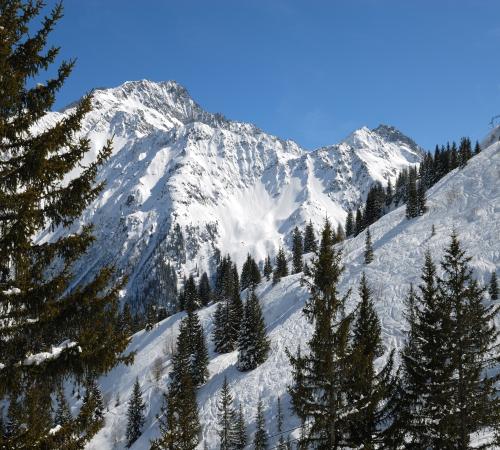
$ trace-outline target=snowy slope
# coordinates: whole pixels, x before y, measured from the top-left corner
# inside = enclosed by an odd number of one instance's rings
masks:
[[[437,262],[448,242],[451,229],[455,228],[472,261],[476,277],[484,284],[489,278],[489,274],[500,266],[500,247],[498,241],[500,234],[500,143],[496,143],[469,161],[465,169],[452,171],[428,192],[428,212],[417,219],[406,220],[404,206],[385,216],[371,227],[375,258],[369,266],[363,265],[364,233],[343,243],[345,270],[340,289],[343,293],[352,287],[351,306],[358,302],[356,288],[363,269],[375,294],[376,307],[382,323],[384,343],[388,349],[400,347],[402,343],[403,317],[403,300],[410,284],[418,282],[425,251],[429,249]],[[300,274],[286,277],[274,287],[268,282],[263,282],[258,288],[271,342],[271,356],[262,366],[248,373],[240,373],[235,369],[236,353],[216,355],[210,343],[210,379],[198,392],[203,438],[209,449],[217,449],[216,422],[216,400],[223,378],[227,374],[231,389],[237,400],[242,403],[250,433],[253,432],[257,400],[260,396],[264,403],[269,433],[274,434],[277,397],[282,395],[285,415],[284,430],[295,428],[298,422],[291,414],[286,390],[290,380],[290,369],[285,352],[287,345],[293,350],[300,343],[306,343],[311,330],[301,312],[307,293],[300,285]],[[149,449],[149,440],[159,434],[156,418],[161,402],[161,392],[165,389],[169,364],[169,350],[182,314],[178,314],[163,321],[153,331],[136,333],[130,345],[130,350],[137,350],[136,362],[130,367],[119,366],[100,381],[106,397],[119,394],[121,405],[115,407],[115,398],[111,399],[105,426],[89,445],[88,449],[123,449],[126,418],[126,400],[130,394],[135,377],[139,378],[148,406],[148,414],[143,436],[131,448],[136,450]],[[200,311],[200,316],[207,335],[211,333],[214,305]],[[153,380],[151,371],[155,358],[161,358],[165,371],[158,383]],[[431,237],[431,226],[435,226],[436,234]]]
[[[192,100],[184,88],[173,81],[158,83],[143,80],[126,83],[114,89],[98,89],[94,91],[94,109],[84,120],[82,132],[93,142],[93,154],[109,137],[114,136],[114,154],[100,171],[99,179],[107,182],[106,188],[75,226],[89,221],[95,224],[96,243],[75,269],[79,280],[89,277],[105,264],[114,264],[123,273],[130,274],[129,297],[142,288],[154,274],[158,260],[167,258],[178,264],[180,274],[199,268],[213,273],[213,256],[215,249],[231,253],[239,267],[249,251],[258,260],[263,260],[267,253],[274,254],[280,243],[287,242],[292,228],[310,219],[318,226],[327,214],[334,223],[344,222],[347,210],[363,201],[373,182],[393,179],[402,168],[421,161],[421,149],[411,140],[392,127],[381,126],[374,130],[362,127],[339,144],[308,152],[295,143],[269,135],[250,124],[228,121],[223,116],[206,112]],[[166,250],[175,224],[179,224],[185,239],[185,254],[182,258]],[[66,111],[50,114],[42,120],[41,127],[60,119],[71,110],[71,105]],[[40,239],[49,239],[51,235],[47,231]]]

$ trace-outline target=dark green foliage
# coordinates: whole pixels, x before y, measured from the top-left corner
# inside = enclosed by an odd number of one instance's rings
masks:
[[[269,255],[267,255],[266,259],[265,259],[263,271],[264,275],[269,282],[270,278],[270,277],[273,271],[273,269],[271,259]]]
[[[95,433],[104,423],[104,406],[101,392],[94,377],[89,377],[86,383],[85,390],[85,394],[83,398],[82,405],[78,419],[80,423],[83,427],[93,429]]]
[[[69,407],[68,403],[65,396],[64,390],[62,385],[58,385],[56,392],[56,405],[54,417],[54,426],[60,425],[63,426],[72,420],[72,416]]]
[[[337,227],[337,231],[335,237],[335,243],[339,243],[345,240],[346,236],[342,225],[340,222]]]
[[[458,157],[459,167],[464,168],[467,163],[467,162],[472,156],[472,147],[471,142],[469,138],[462,138],[460,144],[458,152]]]
[[[417,202],[416,206],[417,208],[417,213],[418,215],[422,215],[427,211],[426,200],[426,194],[423,182],[420,181],[418,184],[417,191]]]
[[[17,420],[24,425],[22,430],[13,428],[5,444],[7,448],[53,448],[53,439],[48,432],[53,426],[50,411],[50,398],[62,381],[76,382],[88,373],[99,375],[115,366],[129,341],[118,325],[118,295],[121,285],[112,285],[113,270],[105,267],[85,285],[71,286],[73,265],[92,243],[91,226],[87,224],[73,234],[59,232],[52,242],[36,243],[35,236],[45,228],[64,230],[71,225],[100,193],[103,185],[94,183],[98,169],[111,154],[111,143],[107,142],[92,162],[82,164],[92,147],[89,139],[77,138],[82,120],[92,107],[90,95],[83,98],[65,118],[37,133],[32,130],[44,115],[53,108],[57,94],[72,71],[75,62],[63,61],[58,68],[53,66],[60,48],[47,46],[48,39],[62,15],[62,7],[58,3],[46,18],[39,17],[44,7],[43,1],[0,1],[0,300],[0,360],[5,367],[0,371],[0,402],[9,397],[17,406]],[[28,355],[47,351],[67,340],[79,344],[62,352],[60,356],[37,365],[21,364]],[[66,426],[69,445],[81,445],[95,433],[95,427],[83,428],[71,420]],[[67,183],[67,175],[77,167],[81,174]],[[5,294],[12,288],[16,289],[12,295]]]
[[[235,443],[234,450],[242,450],[245,448],[247,441],[246,425],[244,419],[242,407],[240,403],[238,412],[235,426],[236,430],[235,437]]]
[[[370,229],[368,228],[366,231],[365,245],[364,256],[364,262],[365,264],[369,264],[372,262],[374,257],[372,244],[371,237]]]
[[[197,310],[201,305],[201,301],[199,297],[198,291],[195,283],[193,275],[190,275],[186,281],[184,287],[183,301],[184,305],[184,309],[189,312]]]
[[[230,257],[226,256],[221,262],[218,269],[217,274],[215,294],[219,303],[215,312],[214,321],[214,328],[212,337],[215,345],[215,350],[220,353],[225,353],[233,351],[236,347],[237,343],[243,315],[243,305],[240,296],[239,280],[236,266],[231,261]]]
[[[128,405],[127,418],[127,429],[126,431],[127,447],[129,447],[140,437],[145,420],[144,413],[145,409],[145,405],[142,398],[142,394],[138,379],[136,378]]]
[[[273,274],[273,283],[276,283],[280,281],[282,277],[288,276],[288,267],[285,252],[281,246],[276,257],[276,261],[275,268]]]
[[[285,440],[283,426],[283,413],[281,403],[281,399],[278,395],[277,404],[276,429],[277,434],[279,435],[279,439],[278,443],[277,450],[286,450],[289,448]]]
[[[356,211],[356,215],[354,229],[354,235],[357,236],[364,228],[364,224],[363,215],[361,209],[358,207]]]
[[[491,301],[492,300],[498,300],[498,288],[496,272],[494,271],[493,271],[490,279],[488,291],[490,296]]]
[[[208,276],[206,272],[203,272],[202,276],[201,276],[198,288],[198,296],[200,300],[202,306],[206,306],[210,303],[211,299],[211,289],[209,280]]]
[[[245,262],[242,267],[241,278],[240,286],[242,290],[249,288],[253,288],[260,283],[261,279],[261,275],[258,267],[254,259],[253,259],[249,253]]]
[[[317,243],[315,235],[315,231],[311,220],[306,226],[304,234],[303,249],[304,253],[316,252],[317,250]]]
[[[217,406],[218,412],[218,433],[220,441],[220,450],[233,450],[240,439],[237,426],[238,422],[236,412],[233,407],[233,398],[227,381],[227,377],[225,377],[221,390]]]
[[[410,170],[407,199],[406,208],[406,217],[409,219],[417,217],[419,214],[419,209],[417,189],[416,171]]]
[[[179,223],[175,223],[169,235],[167,246],[166,250],[168,255],[175,261],[176,261],[178,265],[186,263],[186,257],[185,242],[183,234]]]
[[[301,444],[306,448],[313,448],[335,450],[345,444],[345,438],[348,434],[351,408],[347,401],[347,387],[349,376],[349,355],[348,348],[351,317],[344,314],[344,308],[346,297],[340,298],[337,292],[337,286],[342,269],[340,262],[340,251],[333,249],[331,226],[326,220],[317,258],[312,263],[310,278],[305,280],[310,290],[310,296],[304,309],[306,316],[314,325],[313,337],[308,342],[309,351],[307,355],[302,355],[299,348],[296,355],[289,355],[293,371],[293,383],[289,388],[293,409],[303,423],[308,423],[302,430]]]
[[[191,378],[192,384],[196,387],[202,385],[206,380],[208,376],[208,354],[203,329],[199,321],[197,313],[190,311],[181,321],[179,329],[179,334],[177,338],[177,348],[176,353],[173,358],[173,368],[172,377],[176,377],[178,373],[182,373],[179,365],[186,365]]]
[[[474,149],[474,155],[476,155],[480,153],[481,152],[481,148],[478,141],[476,141]]]
[[[260,398],[257,406],[256,423],[256,431],[254,437],[253,444],[255,450],[266,450],[268,447],[268,437],[266,429],[266,425],[264,416],[262,400],[261,402]]]
[[[159,418],[161,437],[151,443],[151,450],[195,450],[200,442],[200,436],[201,428],[199,420],[195,389],[188,369],[187,360],[185,365],[178,365],[176,373],[172,380],[167,393],[164,396],[164,404],[162,408],[162,414]]]
[[[293,232],[292,239],[292,250],[293,258],[292,257],[293,264],[293,273],[301,273],[303,266],[302,254],[304,253],[303,244],[303,240],[302,235],[298,227],[295,227]]]
[[[253,290],[248,295],[245,303],[243,319],[241,325],[241,329],[238,341],[238,359],[237,364],[238,370],[243,371],[253,370],[267,359],[270,347],[269,341],[266,335],[266,329],[264,320],[257,296]]]
[[[385,191],[380,182],[376,182],[370,189],[367,195],[364,211],[363,223],[363,227],[367,227],[371,225],[379,219],[385,212]]]
[[[452,234],[450,246],[446,250],[441,265],[444,275],[439,279],[429,254],[427,254],[422,276],[421,295],[411,294],[407,316],[411,327],[402,356],[403,362],[402,403],[397,410],[396,424],[401,428],[400,436],[406,435],[414,448],[471,449],[471,436],[484,428],[498,429],[500,421],[500,403],[496,381],[487,371],[494,363],[492,356],[495,352],[498,335],[492,320],[498,310],[493,306],[485,306],[483,299],[484,290],[480,289],[468,265],[470,260],[462,249],[456,235]]]
[[[347,237],[352,237],[354,234],[355,229],[354,228],[354,220],[353,216],[352,211],[353,210],[349,209],[346,220],[345,229],[345,233]]]

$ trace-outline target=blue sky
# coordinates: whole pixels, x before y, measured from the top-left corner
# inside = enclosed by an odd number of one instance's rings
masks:
[[[125,81],[145,78],[159,81],[173,79],[185,86],[196,101],[209,111],[222,113],[229,118],[254,123],[264,130],[284,138],[289,138],[310,149],[336,142],[363,124],[373,128],[380,123],[393,124],[426,148],[466,135],[476,140],[487,134],[490,117],[500,113],[500,2],[496,0],[333,0],[328,1],[238,0],[129,1],[125,0],[65,0],[65,16],[51,36],[51,43],[62,46],[62,57],[78,59],[76,69],[59,95],[56,107],[64,106],[94,87],[113,87]]]

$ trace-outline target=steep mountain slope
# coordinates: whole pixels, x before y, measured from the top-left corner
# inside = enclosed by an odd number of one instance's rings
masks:
[[[214,252],[230,252],[240,266],[248,251],[261,260],[288,239],[292,228],[310,219],[318,226],[327,214],[333,222],[344,222],[347,209],[360,204],[374,181],[386,182],[394,178],[402,168],[420,162],[422,153],[417,145],[392,127],[381,126],[373,130],[365,128],[356,131],[340,144],[308,152],[294,143],[267,134],[250,124],[229,121],[220,115],[205,112],[190,98],[186,90],[175,82],[155,83],[143,80],[108,89],[94,91],[94,110],[85,118],[82,132],[91,138],[95,150],[109,137],[114,136],[114,154],[100,172],[99,179],[107,182],[106,189],[74,227],[90,221],[95,225],[96,243],[76,268],[77,280],[88,278],[103,264],[112,264],[131,277],[127,292],[129,299],[144,293],[151,284],[155,285],[159,266],[169,261],[176,265],[180,274],[200,270],[214,271]],[[52,123],[64,116],[67,111],[49,114],[41,125]],[[49,239],[51,235],[48,231],[40,239]]]
[[[470,256],[475,275],[481,283],[486,283],[492,270],[498,270],[500,263],[500,247],[498,241],[500,234],[500,143],[497,142],[470,160],[464,169],[452,171],[428,192],[428,212],[416,219],[406,220],[404,206],[383,217],[371,227],[375,259],[368,267],[363,264],[364,232],[343,244],[344,263],[346,268],[340,287],[342,293],[353,287],[350,303],[351,307],[358,301],[356,288],[363,270],[375,294],[376,308],[382,323],[384,345],[389,349],[401,347],[404,327],[403,304],[410,283],[418,283],[425,250],[429,249],[437,262],[440,258],[444,247],[449,241],[450,230],[454,228]],[[225,375],[238,402],[242,404],[250,434],[254,431],[254,420],[258,397],[263,400],[269,433],[275,434],[276,397],[282,396],[285,416],[284,430],[293,430],[299,423],[290,411],[287,387],[291,379],[289,363],[284,350],[288,346],[293,350],[297,345],[306,343],[311,330],[301,311],[307,294],[298,274],[284,278],[275,287],[269,282],[263,282],[258,289],[271,342],[271,352],[268,360],[253,372],[241,373],[235,369],[236,353],[216,355],[210,342],[210,380],[199,390],[198,400],[203,428],[203,438],[209,449],[217,449],[216,420],[216,406],[218,391]],[[100,449],[123,448],[126,419],[126,400],[130,394],[134,380],[138,377],[148,404],[147,419],[143,435],[131,448],[136,450],[149,449],[149,439],[158,436],[157,415],[161,404],[161,393],[167,385],[171,346],[182,314],[177,314],[162,322],[151,332],[141,331],[134,336],[129,348],[138,352],[133,366],[119,366],[99,381],[109,401],[109,411],[106,415],[106,425],[90,444],[87,449]],[[209,341],[215,304],[200,311],[200,316]],[[154,381],[153,368],[158,357],[164,370],[158,381]],[[122,403],[117,406],[113,397],[118,393]],[[430,235],[432,224],[435,228],[435,236]],[[477,436],[478,445],[486,436]],[[271,445],[275,444],[278,438],[271,437]]]

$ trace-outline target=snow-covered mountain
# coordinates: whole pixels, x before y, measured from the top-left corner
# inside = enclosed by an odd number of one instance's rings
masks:
[[[340,285],[341,293],[353,288],[350,303],[352,307],[358,300],[356,288],[363,270],[374,293],[377,312],[381,320],[384,343],[387,349],[401,348],[405,324],[403,317],[404,299],[411,282],[418,284],[425,251],[430,250],[435,260],[439,260],[449,240],[450,231],[454,228],[458,233],[460,240],[470,256],[475,277],[485,285],[492,271],[500,266],[500,248],[498,239],[500,235],[500,143],[497,139],[493,144],[469,161],[464,169],[455,169],[428,191],[427,211],[423,216],[410,220],[406,220],[404,206],[384,216],[370,228],[374,247],[374,261],[366,267],[363,262],[365,232],[343,243],[343,260],[346,269]],[[252,372],[241,373],[236,370],[236,352],[222,355],[215,354],[209,337],[213,324],[214,305],[200,310],[199,314],[208,338],[210,353],[210,380],[197,392],[204,442],[210,450],[217,448],[216,422],[218,392],[226,375],[237,402],[242,404],[250,435],[254,431],[256,407],[259,396],[263,401],[269,435],[276,433],[276,407],[278,395],[282,397],[285,416],[284,430],[294,429],[299,423],[289,409],[287,387],[291,380],[290,367],[284,350],[287,346],[293,350],[299,344],[305,345],[312,329],[301,312],[308,293],[300,282],[301,274],[284,277],[275,287],[269,282],[262,282],[257,291],[260,298],[271,343],[271,352],[267,361]],[[137,351],[135,362],[132,366],[119,366],[99,381],[110,404],[105,426],[88,446],[89,450],[123,448],[126,422],[126,403],[136,377],[139,379],[147,405],[147,418],[143,435],[132,447],[133,450],[148,449],[150,439],[158,436],[157,415],[161,404],[161,394],[167,385],[171,345],[175,338],[182,312],[166,319],[149,332],[142,331],[133,336],[129,349]],[[310,161],[323,155],[348,152],[350,143],[346,141],[330,153],[328,149],[320,150],[316,156],[302,155],[299,160]],[[352,143],[356,138],[386,140],[363,128],[349,139]],[[163,370],[158,380],[154,379],[154,368],[159,361]],[[477,436],[476,443],[480,444],[487,436]],[[278,437],[274,436],[270,441],[271,446],[276,444]],[[351,152],[357,155],[362,150],[356,149]],[[116,406],[116,395],[122,402]],[[431,230],[434,224],[435,235]]]
[[[109,136],[114,138],[114,154],[100,171],[99,180],[106,180],[106,188],[77,224],[92,222],[95,226],[96,243],[76,268],[77,280],[86,279],[104,264],[112,264],[131,277],[127,292],[130,298],[154,280],[158,265],[168,260],[174,262],[182,274],[201,269],[213,273],[215,252],[230,253],[240,267],[248,251],[259,261],[289,239],[292,228],[310,219],[319,227],[326,215],[335,223],[344,223],[347,210],[358,205],[374,182],[392,180],[402,168],[420,161],[423,153],[417,144],[394,128],[382,125],[372,131],[365,127],[354,132],[339,144],[308,151],[293,142],[270,135],[250,124],[226,120],[222,115],[206,112],[194,102],[183,87],[172,81],[157,83],[144,80],[124,84],[114,89],[95,89],[93,98],[94,110],[84,118],[82,133],[90,138],[94,147],[90,159]],[[61,118],[72,109],[70,105],[65,111],[48,114],[41,125],[45,126]],[[48,231],[40,238],[49,239]]]

